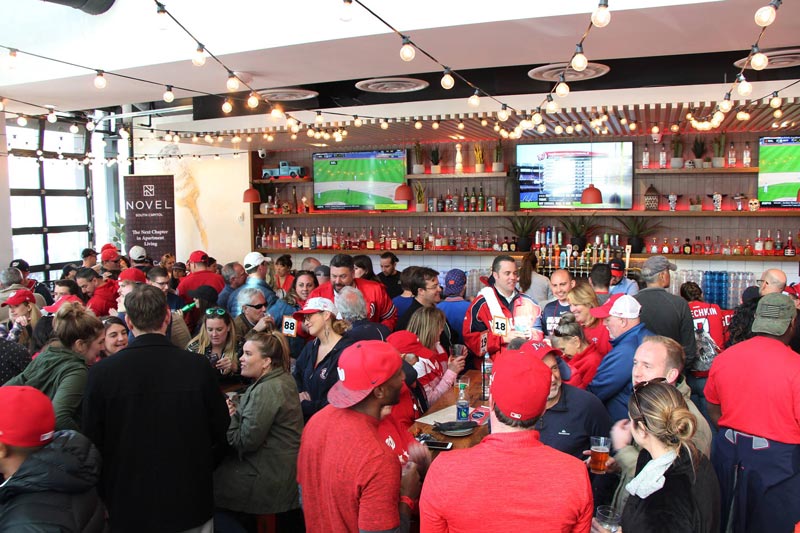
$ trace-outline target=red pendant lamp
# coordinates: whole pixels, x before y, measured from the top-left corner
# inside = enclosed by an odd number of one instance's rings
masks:
[[[583,204],[599,204],[603,203],[602,195],[601,191],[592,184],[588,184],[590,185],[582,191],[581,202]]]
[[[261,197],[259,191],[252,186],[252,183],[249,188],[244,191],[243,198],[243,203],[261,203]]]
[[[405,183],[397,187],[395,191],[394,198],[397,201],[412,201],[414,198],[413,192],[410,186],[406,183]]]

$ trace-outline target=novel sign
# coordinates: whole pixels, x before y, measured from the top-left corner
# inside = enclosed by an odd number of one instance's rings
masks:
[[[149,258],[158,261],[162,255],[175,252],[174,175],[150,175],[144,176],[130,175],[124,177],[126,235],[126,246],[129,248],[137,244],[146,248]]]

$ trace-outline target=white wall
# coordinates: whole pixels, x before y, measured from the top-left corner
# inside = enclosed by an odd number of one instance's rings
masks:
[[[0,265],[5,266],[14,258],[11,257],[13,250],[11,236],[11,222],[8,160],[7,156],[8,150],[5,122],[6,124],[6,114],[0,111]]]

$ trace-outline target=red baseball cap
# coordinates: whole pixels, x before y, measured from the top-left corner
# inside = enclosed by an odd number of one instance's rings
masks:
[[[100,248],[101,253],[107,250],[112,249],[116,251],[118,251],[117,246],[112,243],[106,243]]]
[[[207,253],[201,250],[196,250],[190,254],[188,262],[193,263],[206,263],[209,258]]]
[[[26,289],[21,289],[12,293],[6,301],[1,304],[3,307],[8,306],[14,306],[19,305],[26,302],[30,303],[34,303],[36,302],[34,294],[30,291]]]
[[[30,386],[5,386],[0,388],[0,442],[10,446],[27,447],[39,447],[51,441],[55,430],[55,413],[50,399],[40,391]]]
[[[522,350],[510,351],[499,354],[494,363],[493,370],[493,377],[490,390],[493,401],[503,414],[513,419],[526,421],[537,417],[544,413],[547,399],[550,389],[552,372],[538,357],[534,357]],[[546,353],[550,353],[554,349],[549,349]]]
[[[339,357],[338,368],[339,381],[335,383],[328,393],[328,400],[331,405],[340,408],[347,408],[357,404],[363,400],[377,387],[385,383],[396,374],[402,365],[401,354],[392,346],[384,341],[360,341],[346,348]]]
[[[111,247],[103,250],[102,251],[100,256],[102,261],[114,261],[119,260],[121,256],[115,248]]]
[[[129,281],[137,283],[146,283],[147,279],[143,271],[137,268],[134,267],[123,270],[118,277],[118,281]]]
[[[559,349],[552,346],[544,342],[529,341],[524,344],[520,347],[520,352],[537,358],[542,361],[546,355],[552,354],[554,355],[559,369],[560,374],[563,380],[569,380],[571,377],[571,369],[567,363],[563,360],[563,352]]]
[[[78,297],[74,295],[71,294],[64,296],[52,304],[48,306],[43,307],[43,310],[49,313],[53,314],[57,312],[63,304],[70,302],[74,302],[83,304],[82,300]]]
[[[390,334],[385,340],[397,349],[402,354],[413,354],[419,357],[434,360],[436,356],[434,352],[422,344],[416,334],[406,330],[402,330]]]
[[[611,316],[630,319],[639,317],[641,306],[637,300],[631,296],[626,294],[618,294],[610,297],[602,306],[591,308],[590,313],[593,317],[601,319]]]

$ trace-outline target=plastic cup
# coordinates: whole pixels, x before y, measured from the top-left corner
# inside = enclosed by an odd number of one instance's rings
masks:
[[[467,349],[465,345],[459,344],[451,344],[450,354],[454,357],[459,357],[467,355]]]
[[[606,464],[609,458],[610,446],[610,438],[606,437],[594,436],[590,438],[591,449],[590,447],[591,454],[589,467],[591,472],[595,474],[606,474]]]
[[[595,518],[599,522],[600,526],[612,532],[616,532],[619,528],[621,519],[621,515],[616,510],[613,506],[605,505],[597,506]]]

